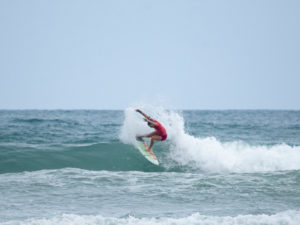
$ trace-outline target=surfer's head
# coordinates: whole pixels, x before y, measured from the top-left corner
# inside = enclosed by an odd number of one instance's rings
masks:
[[[151,123],[149,122],[148,122],[147,121],[148,126],[152,128],[155,126]]]

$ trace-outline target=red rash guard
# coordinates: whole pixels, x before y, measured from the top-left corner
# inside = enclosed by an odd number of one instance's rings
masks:
[[[153,121],[158,125],[154,127],[157,132],[158,135],[162,137],[162,141],[166,139],[167,137],[167,133],[165,128],[156,120]]]

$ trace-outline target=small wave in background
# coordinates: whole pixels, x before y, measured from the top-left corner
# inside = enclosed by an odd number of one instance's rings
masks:
[[[233,217],[229,216],[224,217],[208,216],[202,215],[198,213],[182,218],[138,218],[131,216],[124,218],[115,218],[99,216],[92,216],[88,215],[86,216],[70,214],[67,214],[49,219],[35,219],[19,222],[21,221],[13,221],[4,223],[0,223],[2,225],[37,225],[35,224],[44,225],[70,225],[68,224],[77,225],[87,224],[94,225],[188,225],[214,225],[218,224],[229,225],[244,224],[267,225],[283,225],[281,224],[298,225],[300,222],[300,211],[288,211],[272,215],[246,215]]]

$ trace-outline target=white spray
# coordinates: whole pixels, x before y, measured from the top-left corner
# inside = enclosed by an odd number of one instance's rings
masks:
[[[259,172],[285,170],[296,170],[300,169],[300,146],[290,146],[285,144],[270,146],[253,146],[241,141],[227,142],[223,143],[219,141],[214,137],[194,137],[185,132],[184,127],[184,119],[179,113],[166,110],[161,107],[155,107],[147,105],[143,105],[139,107],[152,117],[156,119],[163,124],[167,131],[168,135],[167,141],[169,150],[169,157],[178,164],[182,166],[186,166],[211,172]],[[121,141],[127,144],[135,144],[135,134],[144,134],[153,131],[145,123],[140,115],[135,112],[135,107],[125,109],[125,120],[122,127],[120,137]]]

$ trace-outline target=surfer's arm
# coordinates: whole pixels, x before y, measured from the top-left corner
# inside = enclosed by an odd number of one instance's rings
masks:
[[[139,109],[136,109],[136,112],[138,112],[144,116],[145,117],[144,120],[149,123],[150,123],[155,126],[157,126],[157,123],[149,116],[143,112]]]
[[[137,112],[141,114],[146,118],[144,119],[150,120],[151,118],[146,114],[139,109],[136,109],[136,113]]]

